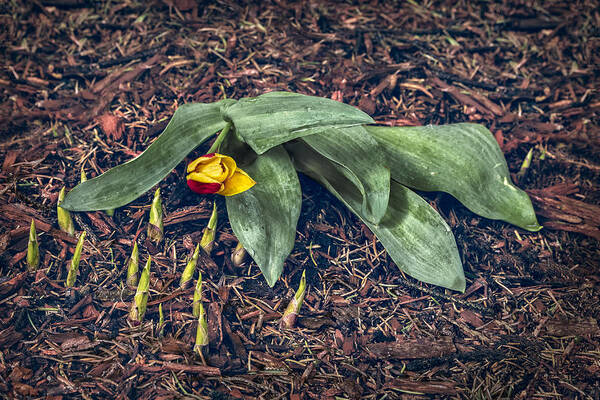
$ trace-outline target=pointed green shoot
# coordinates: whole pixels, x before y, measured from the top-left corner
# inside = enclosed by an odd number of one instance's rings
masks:
[[[202,356],[202,349],[209,344],[209,340],[206,313],[203,306],[201,300],[198,304],[198,323],[195,342],[194,349],[195,352]]]
[[[136,288],[138,282],[138,278],[137,273],[138,275],[139,259],[139,255],[137,242],[134,242],[134,246],[128,263],[126,283],[132,289]]]
[[[188,262],[182,274],[180,281],[180,289],[186,289],[189,283],[193,278],[194,273],[196,268],[200,250],[200,246],[198,243],[195,248],[194,252],[191,258]]]
[[[72,287],[75,283],[79,267],[81,254],[86,234],[86,231],[83,231],[80,236],[76,245],[73,257],[71,261],[66,281],[66,287]]]
[[[165,324],[164,320],[164,316],[162,307],[162,303],[159,303],[159,316],[158,331],[158,335],[162,337],[164,334],[164,324]]]
[[[203,231],[203,235],[201,239],[200,245],[204,250],[208,254],[210,254],[214,246],[214,241],[216,232],[217,220],[217,207],[216,202],[213,202],[213,208],[212,213],[207,226]]]
[[[202,306],[202,274],[200,271],[199,275],[195,289],[193,297],[193,316],[195,317],[199,317]]]
[[[29,235],[27,257],[27,263],[29,271],[34,271],[38,269],[40,259],[39,254],[39,248],[36,231],[34,219],[32,219],[31,222]]]
[[[306,292],[306,282],[305,271],[304,269],[298,289],[285,310],[280,322],[282,326],[289,329],[294,327],[302,305]]]
[[[238,242],[238,243],[233,251],[231,255],[231,260],[234,266],[239,267],[243,264],[246,256],[247,252],[241,243],[242,242]]]
[[[59,226],[61,230],[72,236],[74,235],[75,229],[73,221],[71,217],[70,212],[60,206],[63,201],[65,197],[66,192],[66,188],[64,186],[59,193],[57,205],[57,214]]]
[[[160,188],[157,188],[155,192],[150,211],[150,218],[148,227],[147,232],[149,239],[157,243],[161,241],[163,237],[164,228],[163,225],[163,218],[162,205],[160,193]]]
[[[142,322],[146,311],[149,292],[150,271],[151,261],[150,255],[141,274],[136,293],[134,297],[134,301],[132,303],[129,316],[130,320],[137,322]]]

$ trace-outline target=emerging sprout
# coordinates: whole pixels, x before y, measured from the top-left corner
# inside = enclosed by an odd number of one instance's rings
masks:
[[[34,271],[38,269],[40,259],[39,256],[39,249],[34,219],[32,219],[31,222],[29,235],[27,255],[27,264],[30,271]]]
[[[207,321],[206,314],[202,302],[202,275],[200,273],[195,290],[193,300],[193,315],[198,318],[198,323],[194,348],[194,352],[198,353],[203,359],[203,348],[209,344]]]
[[[191,258],[188,262],[182,274],[180,281],[180,288],[184,289],[187,288],[188,284],[193,278],[199,256],[200,246],[198,243]]]
[[[163,216],[161,199],[160,192],[160,188],[157,188],[154,195],[150,212],[150,219],[147,233],[149,238],[155,242],[160,242],[163,237]]]
[[[71,261],[66,281],[66,287],[72,287],[75,282],[79,267],[81,254],[86,234],[86,231],[83,231],[80,236],[76,245],[73,257]]]
[[[161,338],[164,334],[164,324],[165,324],[164,320],[164,316],[162,307],[162,303],[159,303],[159,317],[158,332],[158,336],[161,336]]]
[[[198,304],[198,313],[199,311],[198,319],[198,323],[195,342],[194,351],[202,357],[202,349],[209,344],[208,329],[207,324],[207,320],[205,311],[201,301]]]
[[[193,316],[195,317],[199,317],[200,313],[200,309],[202,308],[202,275],[200,271],[199,275],[195,289],[193,299]]]
[[[149,294],[149,281],[150,273],[151,257],[149,256],[144,268],[141,274],[136,293],[130,309],[129,318],[131,321],[140,322],[142,321],[146,311],[148,298]]]
[[[127,276],[126,281],[128,286],[132,289],[136,288],[138,281],[138,275],[137,277],[139,262],[138,246],[136,241],[132,250],[132,252],[128,263]]]
[[[306,286],[305,271],[303,272],[300,283],[297,291],[285,310],[280,322],[283,327],[288,328],[292,328],[295,326],[296,320],[303,302],[305,295],[306,290]]]
[[[231,255],[231,260],[234,266],[239,267],[243,264],[247,252],[246,250],[241,243],[242,242],[238,242],[238,243],[233,251]]]
[[[81,169],[80,182],[84,182],[88,180],[87,177],[87,175],[83,167],[83,165]]]
[[[64,199],[66,193],[66,189],[64,186],[59,193],[57,205],[57,213],[59,226],[61,230],[72,236],[73,236],[75,232],[75,228],[69,211],[63,209],[60,205]]]
[[[212,213],[207,226],[203,231],[203,235],[200,244],[201,246],[207,254],[210,254],[214,246],[214,240],[216,231],[217,219],[217,206],[215,201],[213,207]]]

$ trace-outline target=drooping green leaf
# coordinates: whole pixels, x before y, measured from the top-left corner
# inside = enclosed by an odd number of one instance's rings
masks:
[[[460,291],[465,290],[465,279],[457,247],[452,232],[446,223],[432,207],[415,193],[398,183],[392,181],[388,210],[379,224],[372,224],[360,214],[361,196],[358,190],[347,179],[336,164],[330,162],[301,143],[291,143],[285,146],[291,152],[296,168],[319,182],[346,205],[368,226],[381,242],[392,259],[402,271],[421,281]]]
[[[314,133],[310,128],[322,126],[348,126],[373,123],[372,118],[363,112],[349,105],[329,99],[286,92],[272,92],[253,98],[242,99],[232,104],[225,104],[221,110],[224,119],[233,123],[237,133],[256,153],[261,154],[273,147],[299,137]]]
[[[530,200],[527,194],[512,183],[504,156],[491,132],[481,125],[465,123],[451,125],[412,127],[388,127],[370,126],[366,128],[379,143],[390,165],[392,179],[412,188],[427,191],[442,191],[451,194],[473,212],[487,218],[502,220],[531,231],[537,231],[542,228],[538,223]]]
[[[235,234],[240,242],[258,265],[269,285],[274,286],[282,272],[285,260],[293,248],[295,240],[296,228],[301,206],[301,190],[296,172],[286,151],[279,145],[258,156],[249,164],[239,166],[258,183],[250,189],[237,195],[226,198],[227,209],[230,223]],[[224,153],[235,157],[225,146]]]
[[[362,202],[360,208],[362,214],[370,223],[379,223],[387,210],[390,190],[390,170],[381,161],[381,152],[378,144],[370,135],[362,125],[343,128],[316,128],[317,133],[306,136],[301,139],[323,156],[339,165],[339,170],[359,191],[362,197]]]
[[[171,172],[176,165],[184,159],[186,155],[212,135],[225,127],[226,123],[221,117],[220,108],[223,104],[231,104],[234,100],[225,100],[220,102],[208,104],[197,103],[180,106],[176,111],[168,125],[158,138],[140,155],[126,163],[111,169],[99,176],[81,183],[68,193],[60,207],[73,211],[107,210],[122,206],[132,201],[151,188]]]

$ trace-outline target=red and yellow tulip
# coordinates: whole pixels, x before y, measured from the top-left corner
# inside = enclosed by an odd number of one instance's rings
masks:
[[[194,192],[202,194],[220,194],[226,196],[231,196],[240,193],[249,189],[257,183],[245,172],[237,167],[236,163],[231,157],[216,153],[210,153],[198,158],[190,163],[187,168],[187,184]]]

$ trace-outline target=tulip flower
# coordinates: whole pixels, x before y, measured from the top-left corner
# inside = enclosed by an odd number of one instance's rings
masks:
[[[256,182],[245,172],[239,168],[233,158],[216,153],[209,153],[191,162],[187,168],[187,183],[191,190],[200,194],[220,194],[226,196],[232,196],[247,190],[254,186]]]

